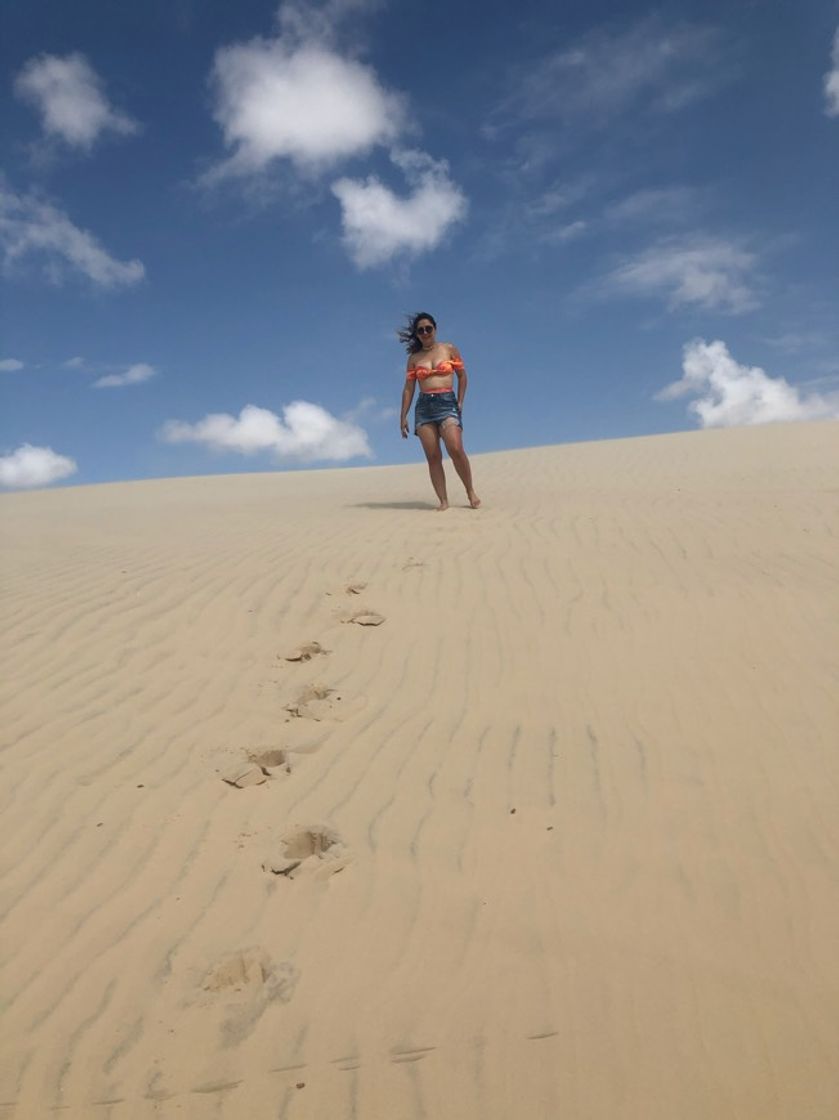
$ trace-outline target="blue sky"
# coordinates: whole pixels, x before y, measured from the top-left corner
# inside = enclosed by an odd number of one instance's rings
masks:
[[[635,3],[490,3],[329,0],[318,4],[165,0],[125,6],[100,0],[17,0],[4,11],[0,240],[4,290],[0,364],[0,485],[10,488],[223,472],[416,461],[421,450],[397,432],[404,359],[394,335],[406,310],[430,310],[467,361],[466,444],[471,452],[736,424],[839,417],[839,6],[835,0]]]

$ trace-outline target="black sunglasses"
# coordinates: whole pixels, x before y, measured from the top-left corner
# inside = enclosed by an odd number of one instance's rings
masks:
[[[419,335],[424,335],[434,333],[432,332],[436,329],[430,325],[428,326],[421,326],[416,328],[416,333]]]

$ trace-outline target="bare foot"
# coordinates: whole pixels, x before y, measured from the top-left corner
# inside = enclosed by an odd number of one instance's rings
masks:
[[[440,512],[448,510],[449,506],[447,501],[441,502],[437,508],[436,512]]]
[[[473,490],[472,492],[468,493],[468,498],[471,508],[475,509],[479,508],[481,504],[481,500]]]

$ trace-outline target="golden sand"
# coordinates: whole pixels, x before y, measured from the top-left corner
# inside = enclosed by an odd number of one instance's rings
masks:
[[[839,518],[839,425],[828,423],[693,433],[474,456],[481,511],[466,510],[449,465],[452,510],[437,515],[423,466],[168,480],[7,495],[0,500],[3,534],[3,1050],[0,1119],[181,1117],[244,1120],[834,1120],[839,1113]]]

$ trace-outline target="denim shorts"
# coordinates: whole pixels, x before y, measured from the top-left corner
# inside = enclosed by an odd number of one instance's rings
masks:
[[[426,393],[420,392],[415,409],[415,426],[414,433],[418,434],[419,427],[429,423],[439,424],[450,417],[456,420],[458,427],[463,428],[460,411],[457,405],[456,397],[453,391],[439,393]]]

